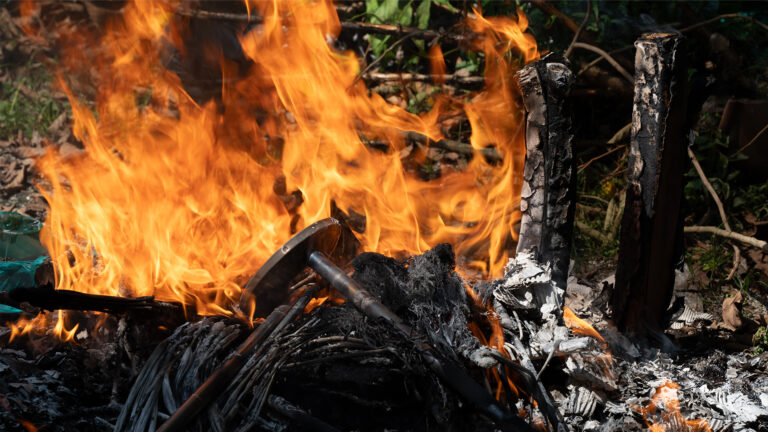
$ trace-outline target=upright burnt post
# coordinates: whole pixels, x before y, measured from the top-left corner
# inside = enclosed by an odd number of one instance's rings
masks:
[[[517,76],[527,114],[526,119],[526,154],[521,202],[522,218],[517,253],[530,253],[539,263],[550,265],[552,281],[557,288],[565,290],[570,259],[570,246],[573,222],[575,185],[574,162],[572,146],[571,119],[566,104],[566,98],[570,90],[572,75],[566,59],[560,55],[550,53],[519,71]],[[557,298],[557,304],[562,306],[562,299]]]
[[[662,331],[665,327],[664,315],[672,295],[675,267],[681,256],[683,236],[681,212],[687,135],[686,118],[686,51],[683,37],[676,33],[644,34],[636,43],[635,76],[635,89],[625,208],[622,222],[615,285],[611,301],[614,322],[620,330],[640,334]]]

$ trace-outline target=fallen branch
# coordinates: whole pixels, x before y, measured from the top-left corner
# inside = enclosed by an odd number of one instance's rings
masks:
[[[732,230],[728,222],[722,202],[706,176],[697,159],[690,147],[688,147],[687,152],[702,182],[712,197],[718,209],[719,214],[726,231],[731,232]],[[740,251],[736,245],[731,245],[734,249],[733,266],[725,280],[730,280],[738,269],[740,261]]]
[[[610,54],[598,47],[593,45],[581,42],[574,42],[573,45],[574,48],[579,48],[588,50],[598,54],[607,61],[626,79],[631,83],[635,83],[632,77]]]
[[[736,152],[731,155],[731,157],[733,157],[739,154],[747,148],[751,146],[760,136],[768,130],[768,124],[766,124],[748,143],[739,148]]]
[[[397,40],[393,43],[372,62],[365,67],[355,78],[348,88],[350,89],[367,73],[377,64],[385,58],[387,54],[394,50],[397,47],[404,42],[414,37],[415,33],[409,33]]]
[[[768,253],[768,242],[738,233],[711,226],[686,226],[683,231],[688,234],[697,233],[707,233],[717,235],[732,240],[738,241],[742,243],[762,250]]]
[[[458,141],[446,139],[435,141],[422,134],[412,131],[404,134],[406,140],[407,140],[419,143],[425,143],[429,146],[466,155],[470,155],[476,152],[480,153],[489,163],[501,162],[502,158],[494,147],[487,147],[482,149],[476,150],[469,144]]]
[[[626,148],[626,145],[621,145],[619,146],[614,148],[602,154],[597,156],[582,164],[578,167],[578,172],[581,172],[592,163],[617,151]]]
[[[583,66],[576,75],[579,76],[589,69],[594,66],[601,61],[602,61],[606,58],[601,56]],[[612,56],[622,52],[627,51],[634,47],[634,45],[630,45],[614,50],[610,51],[608,54]]]
[[[730,14],[723,14],[702,22],[694,24],[679,31],[682,33],[688,32],[696,28],[717,22],[723,19],[740,18],[749,20],[768,31],[768,25],[764,24],[756,18],[734,13]],[[576,75],[579,76],[592,67],[604,59],[604,57],[598,57],[598,58],[588,63],[582,67]],[[632,49],[635,45],[629,45],[610,51],[609,55],[614,55]]]
[[[562,21],[565,26],[575,34],[579,33],[579,26],[569,17],[563,13],[554,6],[549,2],[545,0],[532,0],[531,3],[538,8],[547,15],[553,15]]]
[[[606,244],[610,244],[613,240],[610,237],[591,227],[585,223],[580,221],[575,222],[577,228],[582,231],[586,234]]]
[[[631,131],[632,123],[630,122],[614,134],[607,142],[607,144],[614,144],[622,140],[629,135]],[[622,145],[608,151],[598,156],[597,156],[582,164],[578,168],[578,172],[581,172],[588,166],[593,162],[611,154],[621,149],[626,147],[626,145]]]
[[[367,81],[375,81],[384,82],[388,81],[411,82],[436,82],[440,81],[449,85],[458,86],[477,87],[483,85],[485,81],[484,77],[468,76],[460,76],[453,74],[447,74],[443,75],[433,74],[399,73],[382,73],[372,72],[363,74],[362,78]]]
[[[406,27],[397,25],[379,24],[354,21],[341,21],[341,27],[343,31],[353,31],[373,34],[403,36],[415,37],[426,40],[441,39],[446,39],[458,42],[472,37],[460,32],[452,33],[445,33],[427,29],[421,29],[413,27]],[[244,14],[198,10],[181,9],[174,12],[177,15],[196,18],[209,19],[247,23],[263,23],[263,18],[253,14],[250,15]]]
[[[696,28],[704,26],[713,23],[718,22],[723,19],[731,19],[733,18],[746,19],[756,24],[761,27],[768,32],[768,26],[755,18],[737,13],[730,13],[728,14],[723,14],[704,21],[699,23],[694,24],[688,27],[681,29],[680,32],[687,32]]]
[[[632,126],[632,121],[623,127],[612,136],[607,142],[607,144],[614,144],[622,140],[630,135],[631,130]]]

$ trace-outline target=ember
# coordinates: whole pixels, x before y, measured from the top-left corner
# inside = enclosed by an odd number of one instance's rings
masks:
[[[672,382],[667,382],[656,389],[656,391],[647,407],[639,409],[652,432],[661,432],[670,430],[684,432],[712,432],[706,420],[687,420],[683,418],[680,409],[680,404],[678,400],[677,391],[680,386]]]

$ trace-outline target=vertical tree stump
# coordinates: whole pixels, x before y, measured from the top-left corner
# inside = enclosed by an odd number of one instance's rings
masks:
[[[664,314],[671,299],[674,283],[674,269],[681,256],[683,236],[681,206],[683,195],[683,177],[686,160],[686,140],[688,129],[686,123],[686,54],[684,38],[676,33],[646,34],[636,41],[635,76],[635,89],[625,211],[622,222],[615,285],[611,301],[614,322],[620,330],[640,334],[663,331],[666,325]]]
[[[519,70],[517,76],[527,114],[526,121],[526,154],[521,202],[522,219],[517,252],[529,252],[541,263],[550,265],[552,272],[552,281],[558,288],[565,289],[570,259],[570,246],[573,226],[575,181],[570,112],[567,111],[566,98],[570,90],[572,76],[567,59],[559,55],[551,53]]]

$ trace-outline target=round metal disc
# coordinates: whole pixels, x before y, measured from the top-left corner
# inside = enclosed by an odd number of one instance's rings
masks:
[[[290,294],[288,290],[288,284],[307,267],[307,258],[311,252],[320,251],[332,256],[338,244],[342,231],[342,227],[339,221],[333,218],[328,218],[312,224],[304,229],[289,240],[263,264],[246,285],[241,298],[241,306],[247,311],[247,304],[251,295],[255,296],[257,316],[267,313],[287,300]]]

